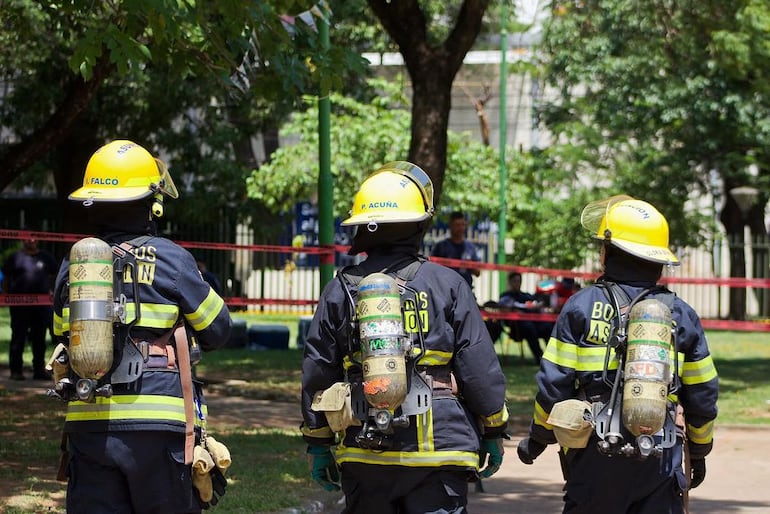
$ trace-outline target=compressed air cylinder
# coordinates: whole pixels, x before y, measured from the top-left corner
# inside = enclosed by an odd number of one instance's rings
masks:
[[[643,434],[651,435],[657,432],[664,426],[666,413],[668,388],[671,382],[672,334],[672,321],[670,309],[657,299],[645,299],[636,304],[629,313],[628,342],[625,367],[622,412],[623,425],[635,436]]]
[[[379,409],[395,410],[405,399],[407,392],[406,361],[406,341],[404,334],[400,297],[397,285],[393,278],[383,273],[373,273],[363,278],[359,284],[356,308],[359,324],[365,397],[370,405]]]
[[[113,361],[113,322],[114,314],[113,291],[113,263],[111,247],[105,242],[96,238],[84,238],[74,244],[70,252],[69,280],[70,338],[68,353],[71,367],[79,377],[97,380],[103,377],[111,369]]]

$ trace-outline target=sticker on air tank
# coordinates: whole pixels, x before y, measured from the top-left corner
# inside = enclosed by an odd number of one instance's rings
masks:
[[[641,361],[634,362],[630,361],[626,365],[625,372],[626,380],[637,379],[656,381],[663,381],[667,379],[669,374],[667,365],[661,362]]]
[[[362,338],[369,338],[379,336],[388,336],[386,335],[398,336],[403,334],[403,325],[399,315],[399,319],[386,319],[374,320],[360,323],[360,334]]]
[[[357,313],[360,321],[364,322],[370,319],[382,319],[383,317],[396,318],[401,319],[400,306],[400,300],[398,296],[393,297],[389,297],[359,298],[357,302]]]
[[[631,320],[629,326],[629,339],[651,341],[657,341],[665,343],[669,342],[671,337],[671,324],[652,321],[641,321]]]

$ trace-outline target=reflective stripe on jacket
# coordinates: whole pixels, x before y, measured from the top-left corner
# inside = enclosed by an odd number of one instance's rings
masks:
[[[425,351],[421,356],[418,349],[414,349],[418,368],[431,375],[451,371],[459,390],[459,395],[434,395],[432,407],[426,414],[410,416],[408,427],[395,429],[392,435],[393,450],[379,452],[359,448],[354,439],[360,428],[354,426],[347,429],[336,453],[337,460],[342,463],[351,462],[422,467],[455,466],[470,469],[478,468],[479,438],[482,432],[491,435],[502,433],[507,426],[508,412],[505,406],[505,377],[470,287],[455,271],[431,262],[423,262],[407,286],[416,291],[416,296],[408,291],[402,295],[407,332],[413,329],[409,320],[419,319],[425,330]],[[310,444],[330,444],[334,438],[324,415],[309,408],[315,393],[326,389],[336,382],[345,381],[345,371],[351,376],[360,375],[360,366],[352,348],[348,348],[351,334],[350,305],[340,280],[334,279],[324,289],[306,339],[302,386],[303,437]],[[363,263],[378,269],[371,256]],[[388,256],[390,263],[398,261],[399,256]]]
[[[546,421],[554,404],[563,400],[578,397],[609,397],[610,387],[601,380],[607,353],[607,341],[615,311],[604,290],[596,285],[581,289],[567,301],[556,322],[555,329],[546,349],[536,379],[538,386],[531,429],[532,436],[543,442],[555,442],[552,428]],[[698,315],[686,302],[677,297],[673,301],[672,316],[675,327],[679,379],[681,386],[677,394],[669,397],[671,401],[681,403],[689,427],[691,440],[698,444],[711,444],[713,424],[717,414],[718,377]],[[611,350],[608,365],[608,379],[613,380],[618,366],[617,356]],[[630,298],[636,297],[645,288],[620,285]]]
[[[194,331],[201,348],[207,351],[222,346],[229,337],[231,325],[230,315],[222,298],[202,279],[194,258],[188,251],[166,238],[152,237],[133,251],[136,257],[141,316],[131,330],[131,337],[135,340],[153,341],[167,336],[181,318]],[[178,371],[164,369],[146,369],[138,380],[131,384],[114,384],[112,398],[97,397],[93,403],[69,402],[64,431],[147,430],[167,430],[184,432],[185,420],[181,386]],[[69,330],[69,290],[68,285],[69,259],[65,259],[59,271],[54,291],[54,333],[66,343]],[[135,316],[132,277],[124,277],[123,293],[127,299],[127,321],[132,321]],[[114,234],[103,238],[111,245],[136,238],[137,234]],[[206,411],[199,398],[199,410]]]

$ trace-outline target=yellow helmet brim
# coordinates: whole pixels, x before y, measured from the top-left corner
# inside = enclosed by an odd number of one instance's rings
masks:
[[[662,264],[673,265],[679,265],[680,262],[677,256],[667,248],[647,245],[632,242],[624,240],[614,239],[610,239],[610,244],[619,248],[627,253],[648,261]]]

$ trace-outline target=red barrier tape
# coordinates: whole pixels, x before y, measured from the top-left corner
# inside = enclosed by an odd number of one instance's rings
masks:
[[[48,294],[0,294],[0,306],[19,306],[52,305],[52,295]]]
[[[721,320],[719,319],[701,319],[702,326],[706,329],[715,330],[738,331],[770,332],[770,320],[752,321]],[[504,312],[481,309],[483,319],[506,320],[553,321],[557,319],[558,315],[553,313]]]
[[[333,263],[334,253],[347,253],[349,246],[338,245],[317,247],[299,247],[275,245],[243,245],[239,244],[183,241],[176,241],[181,247],[199,249],[232,250],[244,250],[261,252],[319,254],[323,263]],[[431,257],[430,261],[450,267],[459,267],[507,272],[515,271],[555,277],[568,277],[595,280],[600,274],[547,268],[495,264],[443,258]],[[660,281],[663,284],[716,285],[730,287],[770,288],[770,279],[724,278],[684,278],[663,276]],[[82,234],[60,233],[20,230],[0,230],[0,239],[36,239],[40,241],[67,242],[75,242],[89,235]],[[770,321],[740,321],[709,319],[700,319],[704,328],[718,330],[753,331],[770,332]],[[225,299],[229,306],[275,305],[314,306],[318,300],[265,298],[259,299],[231,297]],[[504,312],[482,310],[483,317],[490,319],[499,319],[543,321],[554,321],[557,314],[541,313]],[[0,294],[0,306],[52,305],[51,295],[20,295]]]

